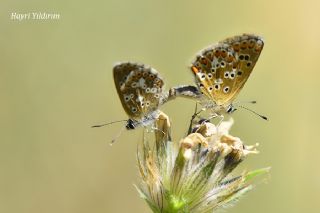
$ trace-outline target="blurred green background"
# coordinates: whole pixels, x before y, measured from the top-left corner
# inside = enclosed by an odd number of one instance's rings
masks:
[[[243,110],[239,110],[234,114],[235,124],[231,134],[241,137],[247,144],[260,143],[260,154],[249,157],[236,172],[272,166],[271,174],[266,184],[261,184],[227,212],[292,212],[319,212],[320,174],[318,152],[320,148],[320,142],[316,135],[319,130],[319,101],[320,2],[316,0],[296,1],[218,0],[183,1],[157,0],[57,1],[22,0],[8,1],[2,0],[0,10],[0,60],[1,64],[0,79],[0,212],[13,213],[23,212],[70,213],[93,212],[97,213],[114,212],[151,212],[140,198],[132,185],[137,182],[138,173],[135,162],[136,143],[142,139],[142,129],[123,133],[115,145],[110,148],[109,143],[123,125],[115,124],[102,129],[90,129],[93,124],[127,118],[116,93],[112,77],[112,67],[115,62],[128,60],[146,63],[160,71],[166,82],[168,88],[173,85],[193,83],[193,78],[188,68],[190,62],[199,50],[226,37],[247,32],[262,35],[265,39],[265,47],[253,72],[237,100],[257,100],[258,104],[250,108],[269,116],[270,121],[266,122]],[[172,119],[174,140],[178,141],[184,134],[195,105],[193,101],[180,99],[161,107]],[[21,13],[34,12],[60,13],[60,20],[38,20],[12,21],[9,16],[13,12]]]

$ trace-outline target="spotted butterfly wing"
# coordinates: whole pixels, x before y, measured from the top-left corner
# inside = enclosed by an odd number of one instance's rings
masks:
[[[130,118],[141,122],[157,110],[160,103],[160,97],[163,91],[163,87],[164,83],[158,72],[154,69],[145,65],[127,62],[115,65],[113,69],[114,80],[118,95],[121,101],[123,107],[126,112]]]
[[[242,88],[249,77],[256,63],[263,48],[263,41],[261,37],[254,35],[245,34],[240,36],[235,36],[222,41],[206,49],[200,53],[192,64],[191,69],[194,74],[197,85],[205,97],[204,103],[208,108],[219,107],[225,108],[230,105],[239,93]]]

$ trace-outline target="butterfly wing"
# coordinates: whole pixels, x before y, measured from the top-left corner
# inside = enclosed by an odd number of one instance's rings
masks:
[[[232,38],[227,39],[222,42],[231,46],[235,52],[237,61],[238,61],[237,66],[235,81],[233,83],[232,89],[230,93],[232,96],[228,102],[231,102],[236,96],[242,88],[249,77],[258,59],[263,48],[264,44],[262,37],[255,35],[245,34],[241,36],[236,36]]]
[[[118,95],[124,109],[130,118],[137,120],[140,120],[144,117],[148,115],[158,109],[160,97],[162,93],[164,83],[158,72],[154,69],[145,65],[128,62],[115,65],[113,69],[114,80]]]
[[[255,64],[258,59],[263,47],[263,41],[261,37],[254,35],[250,35],[244,34],[244,35],[232,37],[218,43],[204,50],[196,59],[192,64],[191,69],[195,76],[196,82],[199,88],[209,102],[213,102],[214,105],[223,106],[225,107],[230,104],[236,97],[247,80],[251,73]]]

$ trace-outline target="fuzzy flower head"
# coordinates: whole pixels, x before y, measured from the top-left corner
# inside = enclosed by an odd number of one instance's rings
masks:
[[[245,172],[237,177],[230,174],[245,158],[248,154],[257,153],[256,146],[245,146],[239,137],[230,136],[229,131],[233,123],[233,119],[228,121],[224,121],[218,126],[208,122],[204,122],[194,127],[192,132],[178,143],[170,142],[168,131],[156,132],[156,148],[154,149],[145,141],[142,146],[138,148],[137,155],[138,165],[142,181],[140,187],[137,188],[141,196],[148,204],[154,212],[174,213],[187,212],[193,213],[212,212],[226,206],[237,200],[242,195],[252,189],[251,178],[260,174],[266,173],[269,169],[262,169],[250,172]],[[170,124],[168,119],[163,113],[161,121],[158,125],[159,129],[164,130],[170,129]]]

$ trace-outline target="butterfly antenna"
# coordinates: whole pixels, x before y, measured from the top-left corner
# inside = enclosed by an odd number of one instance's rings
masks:
[[[121,135],[122,133],[126,128],[126,126],[123,126],[121,129],[113,139],[111,140],[110,145],[111,147]]]
[[[124,122],[128,120],[117,120],[119,121],[115,121],[111,122],[98,125],[94,125],[90,127],[92,128],[101,127],[115,123]]]
[[[252,101],[240,101],[234,102],[233,106],[234,105],[237,105],[241,103],[241,104],[246,103],[251,104],[255,104],[258,102],[254,100]]]
[[[237,106],[253,113],[261,118],[265,120],[269,120],[268,119],[267,117],[260,114],[250,109],[240,105]]]
[[[258,102],[254,100],[252,101],[248,101],[244,103],[256,104]]]

